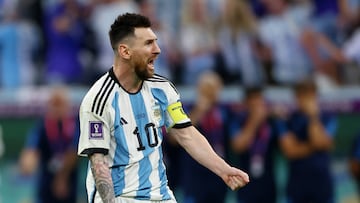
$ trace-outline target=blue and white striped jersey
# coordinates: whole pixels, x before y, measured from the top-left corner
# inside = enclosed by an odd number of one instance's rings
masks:
[[[130,93],[123,89],[111,69],[94,84],[83,99],[80,109],[80,123],[81,133],[78,148],[78,153],[81,157],[95,152],[107,154],[105,155],[111,169],[112,179],[116,196],[128,197],[143,200],[168,200],[174,198],[172,193],[168,186],[161,145],[163,138],[163,130],[173,127],[181,128],[186,127],[191,125],[189,118],[185,115],[181,107],[179,94],[171,82],[161,76],[155,75],[153,77],[143,81],[141,89],[136,93]],[[87,183],[87,187],[90,203],[96,194],[94,179],[90,170],[88,170]],[[180,111],[184,116],[173,116],[171,111]]]

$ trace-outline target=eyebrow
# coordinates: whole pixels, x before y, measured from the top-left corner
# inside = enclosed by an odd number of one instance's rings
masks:
[[[159,40],[156,38],[152,38],[154,39],[149,39],[145,40],[145,44]]]

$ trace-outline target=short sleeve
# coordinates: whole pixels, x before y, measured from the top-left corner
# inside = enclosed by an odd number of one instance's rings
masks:
[[[110,146],[110,128],[109,124],[104,117],[101,117],[98,115],[81,107],[79,112],[80,126],[80,135],[78,147],[78,155],[83,156],[87,156],[94,153],[99,153],[108,154]]]
[[[190,120],[183,108],[182,104],[180,100],[180,95],[174,85],[170,82],[168,82],[166,88],[165,86],[165,91],[168,102],[165,113],[165,120],[166,120],[165,124],[167,129],[174,128],[184,128],[192,125]]]

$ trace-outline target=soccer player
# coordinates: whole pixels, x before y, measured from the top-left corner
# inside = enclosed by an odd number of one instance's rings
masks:
[[[180,100],[179,94],[171,82],[164,78],[155,74],[154,62],[160,53],[157,43],[157,38],[151,28],[151,23],[148,18],[137,14],[126,13],[117,17],[109,32],[110,40],[114,53],[114,63],[111,69],[100,78],[91,88],[84,98],[80,108],[80,124],[81,132],[78,149],[79,155],[88,157],[90,161],[90,169],[87,178],[87,187],[89,202],[165,202],[172,203],[176,201],[168,186],[167,181],[161,145],[163,138],[162,131],[165,127],[169,134],[196,160],[222,178],[225,183],[232,189],[236,189],[245,185],[249,180],[248,175],[244,172],[229,165],[215,153],[205,138],[192,125],[190,120],[184,112]]]
[[[304,81],[296,85],[294,89],[296,100],[299,108],[291,114],[287,121],[288,133],[285,133],[280,139],[280,147],[289,161],[289,174],[287,186],[287,192],[290,203],[302,203],[306,202],[321,203],[331,203],[335,202],[334,197],[334,191],[330,167],[330,151],[333,144],[333,140],[337,127],[336,119],[332,114],[322,111],[319,106],[317,99],[317,91],[314,83],[310,81]]]

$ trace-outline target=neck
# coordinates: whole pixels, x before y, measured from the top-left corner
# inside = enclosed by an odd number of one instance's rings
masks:
[[[135,74],[134,68],[132,68],[130,64],[119,62],[115,61],[114,65],[113,66],[114,73],[116,77],[121,85],[127,92],[134,93],[138,92],[141,87],[143,81],[137,77],[136,72]]]

